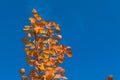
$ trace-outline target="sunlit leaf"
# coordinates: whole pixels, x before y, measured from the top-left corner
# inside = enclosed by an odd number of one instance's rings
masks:
[[[38,33],[39,29],[38,28],[34,28],[35,33]]]
[[[29,48],[25,48],[25,51],[27,55],[30,55],[30,49]]]
[[[27,42],[26,41],[25,46],[29,46],[28,47],[32,45],[30,42]]]
[[[35,45],[31,45],[31,49],[34,49],[35,47]]]
[[[20,74],[25,74],[25,69],[23,68],[20,69]]]
[[[40,17],[35,9],[33,9],[32,12],[34,16],[37,20],[42,20],[42,18]]]
[[[44,70],[45,69],[44,64],[43,62],[42,64],[38,66],[40,69],[40,70]]]
[[[43,29],[40,29],[39,32],[42,34],[47,32]]]
[[[49,58],[49,54],[45,53],[46,54],[43,54],[45,58]]]
[[[25,32],[28,32],[30,30],[30,26],[25,26],[24,29]]]
[[[28,77],[26,76],[22,76],[22,80],[28,80]]]
[[[55,25],[56,31],[59,32],[60,30],[60,29],[59,25]]]
[[[56,74],[54,78],[57,79],[61,79],[62,78],[61,74]]]
[[[29,18],[29,20],[32,22],[30,23],[35,23],[36,22],[35,18],[31,18],[33,17]]]
[[[29,34],[28,32],[28,38],[32,37],[31,36],[30,32]]]
[[[60,35],[56,35],[56,38],[59,40],[63,39],[62,38],[62,36]]]
[[[54,57],[56,54],[57,53],[53,50],[51,50],[50,52]]]

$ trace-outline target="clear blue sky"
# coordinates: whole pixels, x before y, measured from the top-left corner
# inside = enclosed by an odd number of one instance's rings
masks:
[[[29,24],[28,18],[33,15],[31,13],[32,8],[36,8],[43,18],[49,21],[55,21],[61,25],[61,33],[63,37],[62,43],[66,45],[70,45],[72,47],[72,51],[74,56],[71,58],[66,58],[66,59],[62,66],[66,69],[66,75],[69,79],[70,80],[102,80],[110,74],[114,75],[115,80],[120,80],[120,1],[118,0],[1,0],[0,3],[0,80],[21,80],[21,76],[18,71],[22,67],[26,68],[28,72],[30,69],[25,60],[24,45],[21,40],[25,36],[23,30],[24,26]]]

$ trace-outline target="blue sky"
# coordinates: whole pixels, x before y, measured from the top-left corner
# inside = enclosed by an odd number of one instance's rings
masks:
[[[23,31],[23,27],[29,24],[28,17],[32,16],[31,9],[36,8],[41,16],[46,20],[51,21],[55,21],[60,24],[61,28],[61,33],[63,37],[62,43],[66,45],[70,45],[72,47],[73,57],[71,58],[66,58],[65,62],[61,66],[66,69],[66,75],[69,79],[70,80],[89,80],[87,79],[96,80],[102,80],[110,74],[114,75],[115,80],[119,80],[120,78],[120,4],[119,6],[120,2],[119,0],[1,0],[0,3],[0,76],[1,80],[21,80],[21,76],[19,73],[19,69],[23,67],[27,69],[28,72],[30,69],[25,60],[24,45],[21,40],[25,35]]]

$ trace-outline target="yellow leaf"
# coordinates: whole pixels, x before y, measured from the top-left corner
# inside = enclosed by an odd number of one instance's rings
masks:
[[[24,29],[25,32],[28,32],[30,30],[30,26],[25,26]]]
[[[30,49],[29,48],[25,48],[25,51],[28,56],[30,55]]]
[[[28,32],[28,38],[32,37],[31,36],[30,32],[29,34]]]
[[[50,51],[53,56],[57,55],[56,54],[56,52],[52,50]]]
[[[31,18],[33,17],[29,18],[29,20],[32,22],[30,23],[35,23],[36,22],[35,18]]]
[[[38,59],[42,59],[43,57],[42,53],[38,53]]]
[[[44,58],[44,62],[47,62],[48,60],[48,58]]]
[[[49,54],[45,53],[44,52],[44,57],[47,58],[49,58]]]
[[[43,29],[40,29],[39,32],[42,34],[47,32]]]
[[[44,64],[43,62],[42,64],[38,66],[40,69],[40,70],[44,70],[45,69]]]
[[[35,33],[38,33],[39,29],[38,28],[34,28]]]
[[[37,54],[34,50],[32,51],[30,56],[32,57],[37,56]]]
[[[53,64],[53,62],[49,61],[48,62],[47,61],[45,65],[48,66],[52,66]]]
[[[59,74],[56,74],[54,78],[57,79],[61,79],[63,77]]]
[[[31,49],[34,49],[35,47],[35,45],[31,45]]]

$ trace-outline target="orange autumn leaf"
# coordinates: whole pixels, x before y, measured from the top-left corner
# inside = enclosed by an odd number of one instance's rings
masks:
[[[29,78],[26,76],[22,76],[22,80],[27,80]]]
[[[56,26],[55,24],[56,31],[59,32],[60,32],[60,28],[58,24]]]
[[[26,42],[25,45],[26,46],[28,47],[32,45],[30,42]]]
[[[35,45],[31,45],[31,49],[34,49],[35,47]]]
[[[56,74],[54,78],[55,79],[61,79],[62,77],[60,74]]]
[[[25,32],[28,32],[30,30],[30,26],[25,26],[24,29]]]
[[[34,16],[37,20],[42,20],[42,19],[39,15],[35,9],[33,9],[32,12]]]
[[[28,38],[32,37],[31,36],[30,32],[29,34],[28,32]]]
[[[25,69],[23,68],[20,69],[20,74],[25,74]]]
[[[29,20],[32,22],[30,23],[35,23],[36,22],[35,18],[31,18],[33,17],[29,18]]]
[[[43,54],[45,58],[49,58],[49,54],[48,53],[44,53],[46,54]]]
[[[42,65],[38,65],[38,66],[40,70],[44,70],[45,68],[44,63],[40,64]]]
[[[73,56],[71,52],[69,52],[67,53],[68,57],[72,57]]]
[[[59,40],[63,39],[62,38],[62,36],[60,35],[56,35],[56,38]]]

